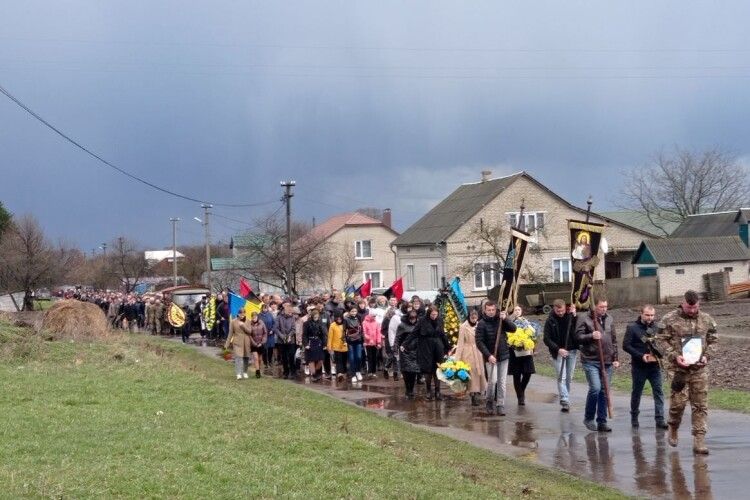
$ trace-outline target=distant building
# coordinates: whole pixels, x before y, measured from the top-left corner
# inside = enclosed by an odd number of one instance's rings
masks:
[[[637,276],[658,276],[659,301],[665,301],[672,297],[678,297],[690,288],[701,293],[706,291],[704,275],[719,272],[726,272],[731,284],[748,280],[750,276],[750,251],[744,242],[736,235],[726,236],[694,237],[674,237],[659,239],[648,239],[643,241],[636,252],[633,261]]]
[[[411,291],[437,290],[443,277],[460,276],[465,294],[475,299],[486,295],[487,291],[500,282],[501,266],[478,240],[475,228],[484,224],[499,225],[507,234],[510,227],[518,222],[521,201],[525,202],[524,223],[534,240],[525,260],[524,267],[529,273],[533,270],[536,281],[569,282],[571,278],[571,260],[567,219],[585,220],[586,210],[569,203],[526,172],[520,172],[509,176],[493,179],[483,174],[482,181],[463,184],[393,241],[397,256],[398,274],[403,276],[406,295]],[[610,251],[597,268],[595,279],[633,277],[632,258],[643,238],[656,238],[657,234],[592,212],[589,221],[607,224],[604,235],[608,242]]]
[[[655,235],[664,236],[670,235],[680,224],[676,222],[665,220],[664,218],[652,216],[653,220],[643,213],[631,210],[622,210],[618,211],[608,211],[598,212],[602,216],[621,223]]]
[[[750,208],[743,208],[735,210],[712,213],[689,215],[669,236],[673,238],[696,237],[739,236],[746,246],[748,246],[748,219],[750,219]]]
[[[164,260],[166,260],[171,263],[174,255],[179,260],[185,257],[181,252],[177,251],[175,255],[172,250],[155,250],[151,251],[144,251],[144,257],[149,265],[153,265]]]

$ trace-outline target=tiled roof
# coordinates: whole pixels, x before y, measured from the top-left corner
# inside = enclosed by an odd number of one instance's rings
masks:
[[[371,225],[375,226],[383,225],[382,221],[357,212],[345,213],[333,216],[315,227],[308,233],[308,237],[319,238],[325,240],[345,226],[354,226]]]
[[[701,263],[720,262],[750,260],[750,251],[738,236],[717,236],[719,237],[669,238],[644,240],[635,255],[633,262],[637,263],[644,250],[648,250],[657,264],[678,264]]]

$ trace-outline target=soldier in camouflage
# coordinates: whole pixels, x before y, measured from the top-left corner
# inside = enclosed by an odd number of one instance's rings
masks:
[[[716,323],[709,315],[699,311],[699,295],[693,291],[689,291],[684,294],[684,299],[679,308],[667,314],[663,317],[658,339],[667,363],[667,370],[672,381],[668,424],[669,428],[668,442],[672,447],[677,446],[678,438],[678,430],[686,404],[690,400],[692,413],[693,452],[699,454],[709,454],[705,442],[705,435],[707,431],[707,403],[708,373],[706,367],[710,353],[717,340]],[[689,338],[700,338],[703,346],[703,353],[697,363],[688,364],[683,356],[683,345]]]

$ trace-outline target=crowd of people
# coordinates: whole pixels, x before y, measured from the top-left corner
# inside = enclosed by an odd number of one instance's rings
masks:
[[[140,329],[156,334],[170,330],[187,341],[194,324],[202,338],[215,338],[233,351],[236,379],[245,379],[252,364],[256,379],[265,374],[293,380],[303,373],[314,383],[335,378],[338,383],[360,384],[365,378],[403,379],[407,399],[416,399],[417,385],[424,385],[423,396],[428,401],[443,399],[436,369],[448,355],[466,363],[472,368],[467,388],[472,406],[480,406],[483,397],[487,414],[505,415],[507,377],[511,375],[518,406],[526,405],[525,392],[535,368],[533,354],[521,353],[509,345],[507,335],[525,320],[521,306],[508,315],[489,299],[469,310],[454,346],[448,339],[439,307],[414,295],[409,302],[391,297],[345,298],[334,291],[302,300],[267,294],[260,296],[260,310],[246,318],[244,310],[231,320],[226,293],[215,296],[214,322],[205,317],[210,296],[203,297],[192,307],[186,307],[187,325],[177,330],[164,320],[170,297],[99,292],[75,297],[99,304],[113,327],[134,331]],[[654,400],[655,428],[669,430],[669,444],[677,444],[677,433],[687,401],[691,402],[695,453],[705,453],[707,378],[705,367],[710,346],[716,341],[716,324],[708,315],[699,311],[699,296],[690,290],[677,310],[666,315],[657,327],[654,306],[644,305],[637,320],[627,325],[622,347],[632,358],[631,426],[639,427],[640,400],[646,381],[650,383]],[[580,360],[589,386],[584,409],[584,425],[591,431],[609,432],[607,386],[620,362],[616,331],[606,298],[598,297],[591,312],[578,313],[575,307],[557,299],[545,322],[540,337],[555,364],[560,411],[569,413],[571,384],[576,365]],[[687,362],[681,352],[686,337],[700,339],[704,349],[696,362]],[[662,369],[667,369],[672,381],[668,420],[663,406]]]

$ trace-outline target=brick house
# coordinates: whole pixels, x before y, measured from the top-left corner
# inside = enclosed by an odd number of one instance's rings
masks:
[[[568,282],[571,278],[568,219],[585,220],[586,210],[571,204],[525,172],[494,179],[489,179],[489,172],[483,172],[482,181],[463,184],[393,241],[399,275],[404,277],[405,291],[415,293],[438,290],[442,277],[460,276],[467,297],[476,300],[487,295],[487,291],[499,282],[501,266],[490,249],[478,236],[482,228],[493,228],[501,245],[507,246],[509,240],[508,229],[517,222],[522,199],[525,205],[524,222],[533,239],[524,263],[525,276],[521,276],[521,282]],[[592,213],[589,221],[607,224],[604,236],[609,244],[609,252],[597,269],[595,279],[633,277],[632,259],[643,238],[655,238],[656,234]]]
[[[391,226],[391,209],[384,209],[382,221],[358,212],[345,213],[333,216],[310,230],[305,237],[320,240],[320,245],[316,245],[315,252],[322,252],[327,265],[321,268],[305,282],[298,285],[297,290],[304,294],[334,289],[343,290],[348,283],[358,285],[371,278],[373,288],[388,287],[395,279],[395,263],[389,244],[398,234]],[[212,269],[214,281],[225,286],[237,286],[240,276],[246,277],[256,291],[271,293],[281,293],[281,288],[276,279],[265,275],[258,258],[251,249],[258,243],[253,240],[262,236],[250,233],[233,236],[233,257],[212,259]]]
[[[358,285],[371,278],[373,288],[389,287],[395,279],[395,265],[390,243],[399,234],[392,227],[390,209],[385,209],[381,220],[356,212],[339,214],[328,219],[310,231],[310,236],[324,240],[324,245],[334,264],[328,272],[324,272],[315,283],[309,283],[308,287],[318,290],[336,289],[341,290],[350,284]]]

